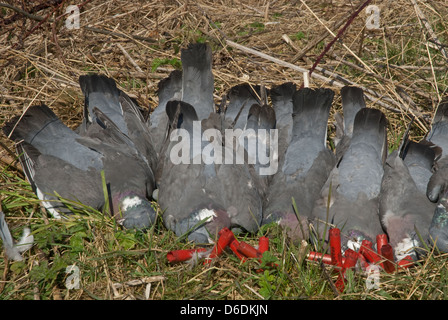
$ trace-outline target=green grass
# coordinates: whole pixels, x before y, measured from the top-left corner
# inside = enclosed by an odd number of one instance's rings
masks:
[[[270,240],[270,250],[264,253],[260,262],[253,258],[243,264],[229,249],[208,266],[200,262],[194,266],[184,263],[170,264],[165,256],[170,250],[193,248],[193,244],[184,242],[164,227],[160,217],[150,229],[145,231],[125,230],[106,214],[74,202],[67,202],[76,214],[60,220],[49,217],[42,209],[27,183],[12,171],[5,169],[2,173],[2,206],[14,237],[18,239],[24,226],[29,225],[35,238],[35,244],[32,249],[24,254],[25,260],[17,262],[7,261],[4,254],[0,258],[0,268],[4,270],[0,295],[1,300],[16,299],[120,299],[129,298],[144,299],[147,284],[144,279],[158,279],[151,283],[150,299],[248,299],[252,300],[273,299],[374,299],[446,299],[448,291],[447,255],[437,257],[431,254],[416,267],[393,274],[380,273],[380,288],[373,290],[366,290],[366,274],[358,270],[348,273],[345,291],[340,293],[334,291],[333,284],[337,278],[337,273],[330,267],[307,261],[305,252],[318,249],[306,243],[291,245],[276,224],[264,225],[256,235],[238,234],[237,239],[257,246],[259,236],[268,236]],[[74,273],[67,268],[75,265],[79,273],[79,289],[69,287]],[[139,285],[126,285],[130,280],[143,280]]]
[[[295,39],[295,40],[299,41],[305,38],[306,38],[306,34],[304,32],[300,31],[298,32],[294,34],[293,34],[291,38]]]
[[[249,23],[242,27],[237,33],[240,36],[246,36],[262,32],[265,30],[265,24],[261,22],[257,21],[255,21],[250,23]]]
[[[167,58],[155,58],[152,62],[151,66],[151,70],[152,72],[156,71],[157,68],[161,66],[165,66],[168,65],[173,67],[177,69],[181,69],[182,65],[180,60],[177,58],[171,58],[173,59]]]

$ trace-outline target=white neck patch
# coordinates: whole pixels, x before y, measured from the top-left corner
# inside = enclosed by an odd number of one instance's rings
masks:
[[[195,213],[193,217],[193,218],[203,222],[204,223],[210,222],[215,216],[216,218],[216,214],[214,210],[206,209],[202,209]],[[210,243],[214,243],[214,240],[210,237],[209,233],[205,227],[206,226],[203,226],[195,230],[195,233],[199,233],[204,235],[207,237],[207,241]]]
[[[195,216],[196,217],[201,221],[209,222],[212,218],[216,217],[214,210],[206,209],[202,209],[198,211]]]
[[[347,241],[347,247],[355,251],[358,251],[361,247],[361,243],[363,239],[359,238],[357,239],[352,239]]]
[[[121,207],[122,211],[127,211],[129,208],[140,205],[142,203],[142,199],[141,198],[137,196],[132,196],[134,197],[126,197],[123,199]]]
[[[398,243],[394,249],[394,251],[398,261],[402,259],[406,256],[415,253],[415,249],[418,245],[418,242],[408,237],[409,238],[405,238],[399,243]]]

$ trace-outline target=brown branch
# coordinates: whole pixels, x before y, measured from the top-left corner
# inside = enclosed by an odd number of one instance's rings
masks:
[[[37,24],[26,33],[22,40],[23,41],[36,30],[41,26],[48,20],[49,20],[50,16],[60,8],[65,1],[66,0],[62,0],[61,3],[60,3],[50,12]],[[13,49],[17,47],[18,43],[14,44],[16,45],[13,45]]]
[[[399,113],[407,112],[416,118],[423,127],[418,118],[423,116],[421,113],[403,105],[402,104],[367,87],[358,84],[345,78],[340,75],[320,67],[316,67],[316,70],[323,74],[313,73],[311,76],[329,84],[341,88],[346,85],[356,86],[362,89],[364,92],[365,97],[374,103],[379,105],[392,112]],[[279,65],[302,73],[307,72],[307,69],[301,67],[284,61],[266,54],[239,44],[229,40],[226,40],[226,44],[232,47],[247,53],[252,54],[275,63]],[[393,107],[390,103],[398,107]]]
[[[128,35],[121,33],[110,31],[108,30],[91,27],[85,26],[84,29],[89,31],[106,35],[108,35],[119,38],[125,38],[127,39],[132,38],[132,39],[146,42],[153,43],[157,42],[154,38],[144,37],[136,35]]]
[[[291,63],[294,63],[303,58],[307,53],[309,51],[326,38],[330,35],[326,29],[325,31],[312,41],[308,44],[305,47],[305,48],[298,53],[292,58]],[[344,20],[340,20],[335,24],[333,28],[336,29],[340,27],[344,22]]]
[[[84,25],[83,29],[96,33],[113,36],[113,37],[130,39],[129,38],[136,40],[152,43],[158,42],[152,38],[135,35],[128,35],[121,33],[93,27],[85,26]],[[0,3],[0,7],[8,8],[17,12],[25,16],[30,19],[41,22],[31,31],[33,32],[35,28],[39,27],[46,21],[50,22],[54,22],[54,19],[48,17],[57,10],[54,10],[44,17],[37,15],[32,14],[25,11],[21,9],[6,3]],[[91,1],[92,0],[88,0],[83,3],[77,6],[79,7],[82,6]],[[65,15],[63,15],[57,18],[59,19]],[[26,37],[30,35],[28,34]]]
[[[361,11],[363,9],[371,2],[371,0],[367,0],[354,12],[352,14],[349,18],[345,24],[338,32],[331,42],[327,45],[320,55],[317,58],[315,62],[309,71],[310,75],[312,74],[316,67],[320,62],[323,57],[329,50],[333,45],[342,35],[348,27],[351,24]]]
[[[444,47],[440,42],[438,38],[432,28],[424,14],[421,10],[418,4],[415,0],[410,0],[413,5],[417,15],[419,19],[425,27],[429,36],[430,37],[426,37],[428,40],[435,44],[445,59],[446,60],[448,61],[448,55]]]
[[[63,54],[63,51],[60,46],[58,40],[56,29],[57,19],[55,19],[52,23],[51,27],[52,31],[52,33],[53,41],[55,45],[57,50],[57,54],[59,58],[60,59],[61,59],[64,64],[64,65],[68,66],[68,64]],[[62,0],[64,1],[66,0]]]
[[[17,12],[17,13],[13,15],[9,18],[4,20],[1,22],[1,26],[3,27],[16,21],[22,16],[25,16],[30,15],[34,13],[54,6],[59,4],[59,3],[64,0],[52,0],[48,1],[44,2],[46,3],[39,4],[26,11],[16,8],[22,12],[19,12],[14,7],[13,9],[11,5],[4,3],[0,3],[0,6],[8,8],[16,12]]]
[[[354,63],[350,62],[335,54],[332,54],[332,56],[335,60],[359,71],[363,72],[366,76],[371,76],[381,81],[390,83],[398,88],[404,89],[405,87],[402,82],[398,82],[387,78],[385,78],[380,75],[371,72],[367,70],[362,66],[360,66]],[[428,94],[422,91],[416,86],[412,83],[408,83],[409,87],[411,88],[413,93],[417,94],[427,99],[431,100],[431,95]],[[397,69],[406,69],[406,66],[401,66],[393,65],[389,64],[389,67]],[[423,67],[416,67],[412,66],[412,68],[423,69]],[[447,68],[440,68],[444,70]]]

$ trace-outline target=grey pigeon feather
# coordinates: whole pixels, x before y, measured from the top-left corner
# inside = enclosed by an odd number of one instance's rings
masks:
[[[429,229],[429,238],[430,244],[436,247],[438,252],[448,253],[448,196],[446,192],[440,196],[432,218],[431,223]]]
[[[245,127],[251,106],[255,104],[262,105],[261,98],[261,86],[253,86],[249,84],[245,83],[243,84],[239,84],[231,88],[227,94],[225,98],[227,102],[224,115],[225,128],[240,129],[244,129]]]
[[[253,165],[254,175],[254,179],[258,180],[260,188],[261,196],[264,197],[273,175],[278,171],[278,134],[276,131],[276,121],[275,112],[273,108],[267,105],[253,104],[249,111],[246,125],[244,131],[244,141],[242,143],[247,154],[247,161],[249,165]]]
[[[418,189],[422,192],[426,194],[428,184],[433,172],[434,165],[439,153],[439,149],[429,142],[425,140],[421,140],[421,141],[417,143],[409,140],[408,146],[406,146],[404,153],[399,157],[403,158],[411,176],[416,184]]]
[[[124,134],[128,134],[128,129],[123,114],[123,110],[121,107],[119,99],[120,92],[116,85],[114,80],[102,75],[95,74],[91,75],[80,75],[79,80],[80,86],[85,98],[83,120],[85,126],[87,126],[95,121],[93,113],[93,108],[95,107],[102,111],[109,119],[111,119]]]
[[[194,107],[200,120],[208,118],[210,114],[215,112],[213,95],[214,89],[214,80],[212,70],[212,52],[210,46],[204,43],[197,43],[193,44],[189,44],[188,47],[181,50],[182,73],[182,98],[181,100],[188,103]]]
[[[358,111],[362,108],[366,108],[363,91],[361,88],[353,86],[344,86],[340,91],[341,96],[343,112],[343,116],[342,129],[340,134],[340,139],[336,145],[336,157],[339,161],[342,157],[342,156],[348,147],[353,133],[353,129],[354,119]]]
[[[270,144],[270,132],[276,128],[276,121],[275,112],[272,107],[265,105],[261,106],[257,104],[251,106],[247,119],[247,122],[245,127],[245,131],[251,131],[251,133],[255,133],[255,137],[256,139],[253,146],[257,145],[257,150],[253,152],[250,156],[255,159],[256,165],[261,165],[260,160],[258,156],[258,147],[263,148],[259,152],[269,150]],[[245,149],[249,152],[247,143],[245,143]],[[264,133],[267,133],[265,138]]]
[[[3,246],[5,250],[6,256],[10,259],[14,261],[21,261],[24,259],[22,253],[28,250],[32,247],[34,240],[34,236],[30,232],[30,228],[24,228],[22,236],[20,240],[16,244],[12,236],[9,228],[5,219],[4,211],[0,211],[0,237],[3,242]]]
[[[151,114],[147,122],[150,129],[150,132],[155,150],[159,156],[164,143],[166,142],[168,129],[168,118],[166,112],[166,105],[169,100],[178,100],[181,98],[182,90],[182,71],[178,70],[173,70],[168,77],[159,82],[157,94],[158,96],[158,105]]]
[[[167,161],[166,157],[170,130],[166,107],[169,101],[180,100],[194,106],[199,121],[206,119],[211,115],[215,113],[213,94],[214,88],[214,80],[212,70],[212,53],[209,45],[202,43],[189,44],[189,46],[181,50],[182,72],[172,72],[168,78],[161,81],[159,85],[158,96],[159,94],[159,104],[155,109],[151,115],[149,121],[150,132],[154,135],[153,140],[155,143],[158,156],[158,161],[155,174],[156,180],[156,184],[159,185],[164,169],[164,165]]]
[[[267,187],[268,176],[272,175],[271,171],[277,169],[270,166],[274,162],[273,157],[277,158],[278,154],[277,150],[270,151],[271,147],[276,147],[277,143],[271,145],[271,135],[275,134],[276,120],[275,111],[266,104],[261,102],[263,92],[267,91],[260,86],[252,86],[248,84],[240,84],[231,88],[225,98],[227,105],[223,117],[221,131],[228,129],[233,133],[232,140],[226,142],[224,137],[223,142],[231,144],[236,140],[238,145],[237,152],[244,153],[244,158],[247,163],[254,166],[254,177]],[[278,159],[275,159],[276,164]]]

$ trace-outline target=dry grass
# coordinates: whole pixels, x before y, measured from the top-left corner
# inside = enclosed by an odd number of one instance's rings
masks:
[[[288,81],[301,85],[304,80],[300,72],[229,46],[226,39],[309,70],[332,37],[325,28],[336,33],[362,1],[321,1],[251,0],[191,1],[181,0],[149,1],[95,0],[82,3],[79,29],[70,30],[65,27],[65,8],[72,2],[59,0],[45,1],[30,2],[12,1],[0,5],[0,63],[2,71],[0,81],[0,124],[33,104],[46,103],[70,126],[77,126],[82,116],[83,97],[77,81],[80,75],[90,72],[103,73],[110,76],[148,112],[157,105],[156,84],[177,65],[179,50],[190,42],[207,41],[213,48],[216,104],[229,88],[241,82],[270,86]],[[265,297],[276,299],[445,299],[448,292],[445,256],[430,255],[420,266],[392,275],[382,274],[380,289],[369,291],[365,290],[365,275],[356,274],[343,294],[334,293],[331,286],[332,275],[319,266],[304,262],[300,247],[289,246],[275,227],[264,228],[261,233],[271,236],[273,258],[278,260],[280,267],[260,274],[255,272],[254,263],[242,265],[231,255],[226,255],[209,269],[199,265],[191,269],[185,265],[168,266],[165,256],[168,251],[189,246],[177,239],[159,223],[147,232],[125,232],[99,213],[89,212],[88,218],[70,222],[52,221],[41,209],[9,151],[13,150],[12,144],[2,134],[0,154],[0,200],[15,235],[26,225],[30,224],[37,240],[36,246],[27,254],[25,262],[12,263],[0,257],[0,269],[4,270],[0,285],[2,299],[116,299],[133,298],[170,299],[259,299]],[[390,146],[395,146],[411,117],[417,116],[411,137],[418,141],[426,133],[437,104],[447,91],[447,57],[428,37],[427,28],[420,22],[411,0],[373,1],[380,9],[381,28],[376,30],[365,29],[366,15],[363,10],[317,66],[367,89],[372,99],[367,100],[368,106],[382,109],[388,115]],[[447,25],[448,5],[443,1],[424,2],[416,1],[441,44],[448,43]],[[81,272],[81,288],[69,290],[63,285],[69,274],[64,272],[66,265],[79,265]],[[338,92],[341,85],[311,78],[311,87],[327,86]],[[337,93],[332,113],[340,109],[340,98]],[[26,16],[11,10],[11,6],[32,13]],[[310,44],[302,59],[294,58]],[[289,36],[293,43],[285,42],[283,35]],[[44,5],[61,2],[60,6]],[[335,130],[331,124],[329,137]],[[317,68],[313,74],[323,74]],[[250,237],[246,241],[257,241]]]

